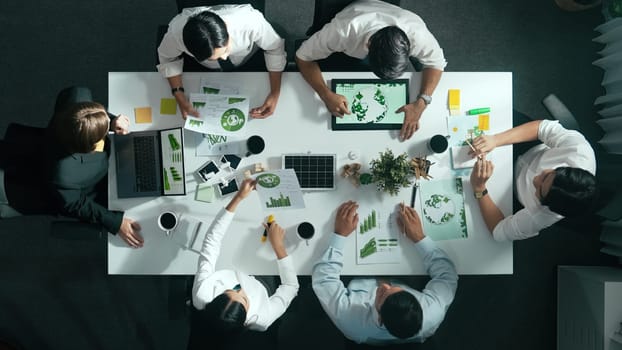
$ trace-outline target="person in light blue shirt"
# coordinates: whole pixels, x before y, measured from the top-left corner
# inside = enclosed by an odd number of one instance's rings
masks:
[[[422,342],[433,334],[442,322],[446,312],[453,300],[457,287],[458,278],[454,265],[445,252],[438,247],[434,241],[424,235],[420,219],[416,211],[410,207],[400,204],[398,223],[406,236],[414,243],[416,248],[422,256],[425,268],[431,279],[421,292],[398,282],[375,279],[353,279],[346,288],[340,279],[344,247],[350,234],[354,231],[358,223],[357,202],[349,201],[344,203],[338,208],[333,235],[326,251],[320,260],[314,266],[312,274],[312,286],[323,308],[333,322],[347,338],[358,343],[377,345],[396,343]]]

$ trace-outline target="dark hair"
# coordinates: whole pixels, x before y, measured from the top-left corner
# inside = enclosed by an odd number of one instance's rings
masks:
[[[395,79],[407,69],[410,62],[410,42],[405,32],[396,26],[388,26],[379,30],[370,37],[369,42],[369,60],[372,71],[382,79]]]
[[[88,153],[94,150],[96,144],[106,136],[109,129],[109,118],[105,109],[101,104],[94,102],[77,102],[55,113],[50,124],[51,130],[55,138],[68,153]]]
[[[550,189],[546,195],[541,201],[542,205],[548,206],[551,211],[566,216],[576,216],[590,213],[595,209],[595,205],[598,195],[598,190],[595,176],[583,169],[571,167],[559,167],[555,169],[555,175]]]
[[[226,46],[229,40],[229,35],[225,24],[221,17],[214,13],[209,11],[203,11],[189,18],[183,29],[183,40],[186,47],[193,56],[199,61],[204,61],[213,55],[214,49],[221,47]]]
[[[422,310],[420,304],[414,296],[406,291],[399,291],[388,296],[385,300],[380,309],[380,314],[382,322],[389,332],[389,333],[398,338],[403,339],[409,338],[415,335],[421,329],[422,323]]]
[[[234,336],[243,331],[247,313],[246,310],[242,304],[236,301],[232,301],[228,295],[224,293],[222,293],[205,306],[204,310],[200,310],[201,316],[205,323],[214,334],[219,334],[224,337]]]

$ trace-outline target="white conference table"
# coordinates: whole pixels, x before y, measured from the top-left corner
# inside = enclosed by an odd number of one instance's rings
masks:
[[[403,188],[396,197],[381,193],[372,185],[357,188],[339,175],[344,164],[352,163],[347,154],[352,150],[360,152],[359,162],[367,169],[369,161],[388,148],[396,154],[407,152],[410,157],[426,153],[426,142],[433,134],[447,134],[447,89],[461,89],[461,111],[484,106],[490,107],[490,133],[512,128],[512,74],[507,72],[447,72],[443,74],[433,96],[434,100],[424,112],[419,129],[409,141],[400,142],[397,131],[331,131],[329,114],[324,105],[298,72],[284,72],[281,93],[275,114],[265,120],[249,120],[249,135],[260,135],[267,141],[263,153],[242,159],[239,170],[260,161],[269,169],[280,169],[282,153],[311,153],[335,154],[337,163],[336,190],[304,193],[305,209],[274,212],[277,222],[286,229],[288,249],[299,275],[310,275],[314,264],[322,255],[333,232],[336,209],[341,203],[350,199],[366,205],[391,209],[401,202],[410,203],[411,188]],[[195,137],[193,132],[184,130],[186,196],[117,199],[114,153],[110,161],[109,176],[109,209],[121,211],[141,224],[145,243],[141,249],[130,248],[116,235],[108,235],[108,274],[192,274],[196,272],[198,254],[176,244],[159,229],[156,222],[157,215],[166,209],[200,218],[209,223],[231,197],[218,198],[212,204],[194,200],[197,182],[191,174],[210,158],[195,156]],[[430,172],[435,179],[463,176],[468,238],[437,242],[452,259],[459,274],[513,274],[513,247],[511,242],[495,242],[485,226],[468,180],[469,170],[451,170],[450,151],[427,158],[435,162]],[[183,122],[178,109],[177,116],[160,115],[160,98],[171,98],[168,82],[156,72],[110,72],[109,77],[109,111],[130,116],[132,131],[183,126]],[[238,208],[233,222],[223,240],[217,268],[232,268],[254,275],[278,275],[275,257],[268,243],[261,243],[262,223],[271,212],[262,211],[259,196],[253,192]],[[250,96],[251,107],[262,105],[269,88],[268,75],[264,73],[233,72],[229,73],[184,73],[183,80],[186,93],[198,92],[201,76],[212,82],[238,87],[240,94]],[[343,275],[426,275],[421,258],[409,240],[405,242],[401,264],[357,265],[355,257],[355,237],[353,232],[344,251]],[[512,147],[507,146],[496,149],[494,154],[495,172],[487,185],[491,196],[506,216],[512,213]],[[295,243],[295,226],[305,220],[315,225],[316,233],[308,245]],[[135,124],[133,108],[152,106],[153,122],[149,124]],[[324,74],[324,78],[376,78],[371,72],[333,72]],[[410,79],[411,100],[419,92],[420,73],[406,73],[401,77]],[[244,178],[240,171],[237,178]]]

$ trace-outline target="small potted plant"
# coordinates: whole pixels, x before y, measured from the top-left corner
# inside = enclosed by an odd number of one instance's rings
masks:
[[[377,186],[377,190],[387,192],[391,195],[397,195],[401,187],[408,187],[411,183],[410,178],[412,175],[410,164],[406,153],[396,156],[388,148],[385,152],[381,152],[379,158],[373,159],[370,163],[370,170],[373,181]]]

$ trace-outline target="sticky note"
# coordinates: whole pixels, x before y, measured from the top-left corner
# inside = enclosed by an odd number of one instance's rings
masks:
[[[478,116],[478,128],[481,130],[489,130],[489,114],[483,114]]]
[[[196,191],[195,200],[200,201],[211,203],[214,199],[215,197],[215,193],[214,186],[212,185],[203,184],[199,184]]]
[[[448,94],[448,102],[449,110],[459,110],[460,108],[460,90],[458,89],[449,89]]]
[[[161,99],[160,108],[160,114],[163,115],[176,115],[177,111],[177,103],[175,99],[171,98],[163,98]]]
[[[142,123],[151,123],[152,121],[152,112],[151,107],[140,107],[134,109],[135,115],[135,121],[137,124]]]

